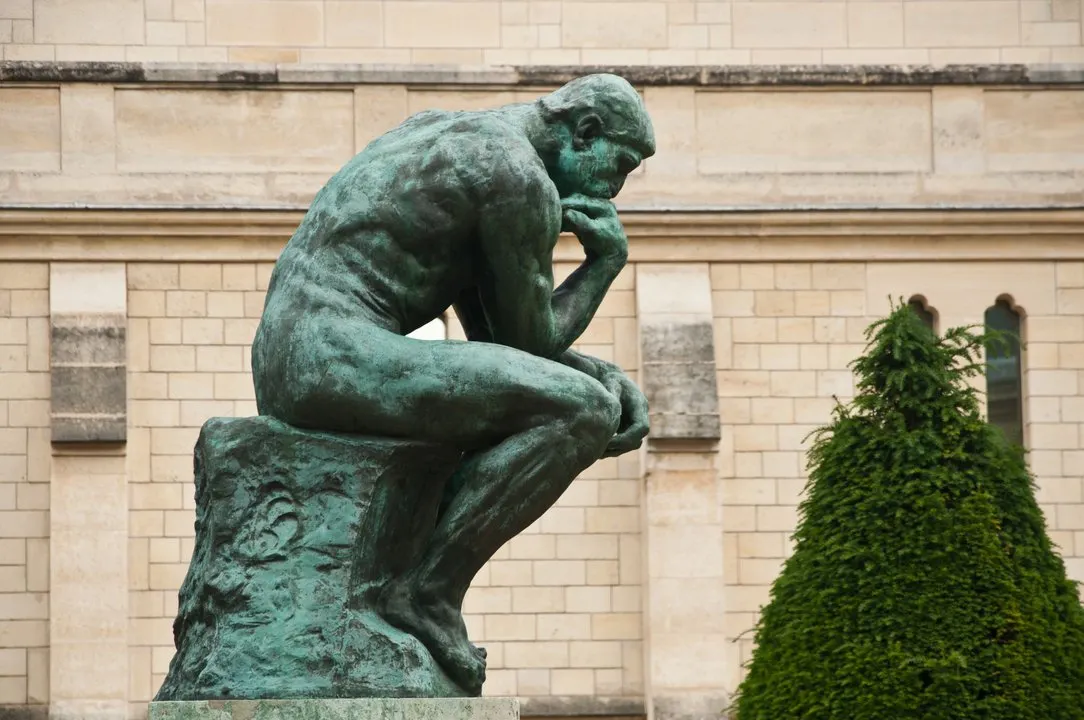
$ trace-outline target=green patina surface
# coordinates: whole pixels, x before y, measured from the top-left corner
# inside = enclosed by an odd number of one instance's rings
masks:
[[[468,699],[420,699],[402,700],[380,699],[314,700],[267,700],[162,702],[151,704],[149,720],[519,720],[518,701],[510,698],[472,698]]]
[[[642,100],[626,80],[592,74],[533,102],[476,112],[423,111],[374,141],[326,183],[275,265],[251,357],[260,418],[207,423],[197,446],[197,548],[181,597],[175,632],[178,653],[157,699],[327,697],[477,696],[485,679],[485,651],[471,644],[460,611],[472,578],[498,549],[540,517],[595,460],[637,449],[648,431],[647,399],[616,365],[570,351],[628,258],[627,239],[612,202],[630,172],[654,152],[653,130]],[[584,262],[558,288],[554,283],[551,256],[561,230],[574,233],[584,249]],[[454,306],[469,341],[424,342],[405,336]]]

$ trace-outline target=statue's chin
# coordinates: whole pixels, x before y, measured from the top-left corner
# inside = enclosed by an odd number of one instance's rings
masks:
[[[619,181],[617,182],[611,182],[604,185],[596,192],[592,194],[599,199],[610,200],[616,197],[623,184],[623,183]]]
[[[624,183],[624,179],[607,182],[601,180],[593,186],[583,187],[570,191],[559,189],[559,195],[562,200],[569,197],[576,195],[584,196],[602,200],[609,200],[614,198],[622,188]]]

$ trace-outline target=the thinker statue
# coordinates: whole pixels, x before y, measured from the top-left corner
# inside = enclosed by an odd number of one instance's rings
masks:
[[[460,610],[472,578],[502,545],[536,521],[592,462],[639,448],[648,430],[647,399],[616,365],[571,351],[627,260],[627,239],[612,202],[628,175],[655,151],[654,131],[641,98],[623,78],[601,73],[577,79],[536,101],[476,112],[423,111],[372,142],[324,186],[276,264],[252,350],[252,367],[259,412],[295,429],[433,443],[463,453],[433,511],[434,528],[406,566],[381,586],[373,604],[384,621],[421,641],[446,675],[467,694],[478,695],[485,677],[485,652],[470,643]],[[585,261],[555,289],[551,256],[561,231],[572,231],[584,249]],[[422,341],[405,336],[443,313],[453,306],[470,341]],[[382,546],[378,552],[394,554],[402,549]]]

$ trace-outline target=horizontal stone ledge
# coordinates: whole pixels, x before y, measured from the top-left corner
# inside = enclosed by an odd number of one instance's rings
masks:
[[[108,444],[125,443],[127,439],[127,424],[126,415],[122,414],[93,413],[83,414],[71,413],[62,415],[56,414],[51,415],[51,442],[57,444]]]
[[[853,208],[752,208],[636,210],[617,207],[630,237],[757,237],[841,237],[902,236],[963,237],[1059,235],[1078,236],[1084,229],[1084,205],[1011,208],[1007,207]],[[109,241],[131,237],[145,243],[153,238],[221,240],[225,237],[235,238],[288,240],[304,216],[304,208],[190,207],[130,207],[6,206],[0,203],[0,238],[40,237],[57,238],[98,238]]]
[[[643,716],[646,712],[643,698],[637,697],[572,696],[551,696],[547,697],[520,697],[520,717],[529,718],[596,717],[632,717]]]
[[[697,455],[705,455],[714,456],[718,448],[720,438],[689,438],[673,437],[665,438],[653,437],[649,434],[647,438],[647,454],[656,456],[668,454]]]
[[[630,242],[630,262],[789,262],[878,260],[883,261],[1084,260],[1084,209],[1050,209],[1010,211],[936,210],[902,212],[884,211],[719,212],[621,213]],[[302,218],[302,211],[134,209],[0,208],[0,261],[77,262],[274,262]],[[574,238],[563,235],[554,252],[555,261],[579,262],[584,253]]]
[[[574,65],[483,66],[320,64],[191,63],[0,61],[0,83],[101,83],[134,84],[190,83],[237,86],[288,85],[348,85],[371,84],[514,86],[557,86],[577,76],[599,72],[619,74],[637,85],[711,87],[754,86],[927,86],[953,85],[982,86],[1018,86],[1084,84],[1084,64],[1025,65],[1013,64],[922,66],[880,65],[835,65],[665,66],[643,65],[608,66]]]

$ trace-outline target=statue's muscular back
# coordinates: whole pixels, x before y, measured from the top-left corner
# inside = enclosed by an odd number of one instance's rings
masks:
[[[479,205],[487,200],[481,196],[503,185],[516,185],[497,175],[516,165],[519,172],[545,175],[545,169],[525,137],[494,112],[458,113],[431,111],[416,115],[369,145],[328,182],[315,199],[310,210],[282,255],[268,292],[268,302],[300,303],[313,310],[323,305],[361,315],[395,332],[407,333],[433,319],[453,303],[459,290],[476,281],[477,263],[476,233]],[[552,196],[554,211],[559,212],[559,201],[555,189]],[[524,208],[524,212],[538,212],[538,208]]]
[[[519,216],[538,214],[540,248],[523,247],[524,254],[548,253],[557,238],[544,230],[560,222],[560,199],[527,136],[504,120],[500,110],[480,112],[424,111],[374,141],[348,163],[322,188],[276,265],[269,286],[262,320],[253,345],[253,374],[260,411],[297,421],[288,405],[308,404],[302,396],[320,384],[330,363],[364,366],[387,357],[377,343],[387,346],[391,339],[372,339],[367,347],[354,328],[347,333],[346,326],[360,323],[402,336],[436,317],[450,306],[462,290],[485,281],[486,269],[478,237],[478,218],[487,205],[513,203]],[[526,184],[542,189],[541,198],[508,197]]]

